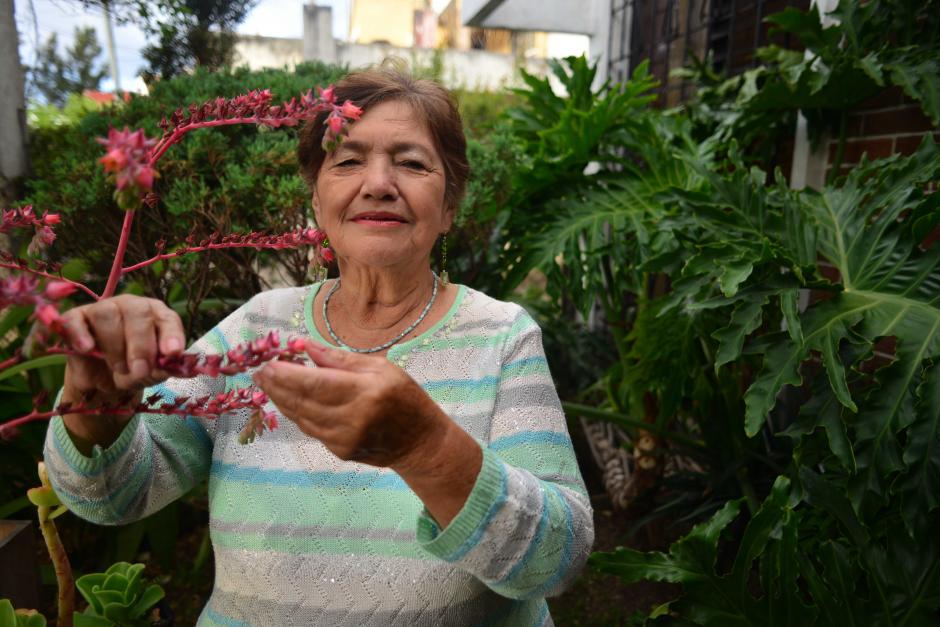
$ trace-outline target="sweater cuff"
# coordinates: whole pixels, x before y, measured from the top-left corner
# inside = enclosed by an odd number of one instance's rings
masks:
[[[425,507],[419,516],[417,526],[417,540],[422,547],[433,555],[449,562],[457,561],[477,545],[495,515],[499,512],[506,500],[507,492],[507,476],[504,464],[495,453],[484,447],[482,466],[473,488],[464,505],[455,518],[442,531]]]
[[[60,415],[52,418],[50,427],[52,431],[53,441],[58,451],[66,460],[73,469],[79,472],[89,474],[96,473],[111,464],[127,452],[137,430],[140,420],[140,415],[136,414],[125,426],[118,439],[105,449],[99,445],[94,446],[90,457],[86,456],[77,449]]]

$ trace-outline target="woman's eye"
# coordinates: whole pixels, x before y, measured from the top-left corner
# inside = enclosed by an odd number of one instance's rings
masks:
[[[344,159],[335,164],[338,167],[349,167],[354,166],[359,164],[359,160],[353,159]]]
[[[411,160],[407,160],[399,163],[400,165],[407,168],[412,169],[426,171],[428,168],[422,163],[418,161]]]

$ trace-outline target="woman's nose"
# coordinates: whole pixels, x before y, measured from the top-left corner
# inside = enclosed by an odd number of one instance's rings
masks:
[[[362,188],[362,192],[365,197],[378,200],[395,200],[398,196],[397,186],[395,181],[394,168],[383,160],[377,159],[371,159],[365,170]]]

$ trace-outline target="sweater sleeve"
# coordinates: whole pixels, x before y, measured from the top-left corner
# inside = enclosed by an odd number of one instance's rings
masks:
[[[190,490],[206,478],[211,464],[215,421],[195,417],[142,413],[131,419],[115,442],[106,448],[95,446],[90,457],[84,455],[75,447],[61,417],[54,417],[47,432],[44,455],[51,483],[64,504],[77,515],[96,524],[114,525],[130,523],[154,513]],[[201,376],[191,379],[171,379],[145,390],[144,397],[159,394],[165,402],[184,396],[194,398],[223,392],[226,384],[224,379]],[[229,338],[235,337],[244,317],[245,304],[187,349],[191,353],[219,353],[230,349]]]
[[[427,551],[476,576],[497,593],[513,599],[530,599],[560,594],[579,573],[590,552],[594,535],[592,511],[566,427],[565,418],[546,363],[539,327],[524,311],[520,311],[504,350],[489,444],[484,446],[482,468],[464,507],[443,531],[425,510],[418,520],[418,539]]]

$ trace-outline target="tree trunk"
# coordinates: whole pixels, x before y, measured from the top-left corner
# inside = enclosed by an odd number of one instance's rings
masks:
[[[11,204],[17,195],[17,190],[13,188],[18,178],[26,174],[27,169],[25,99],[24,92],[24,78],[18,50],[18,37],[14,15],[14,0],[0,0],[0,204]]]

